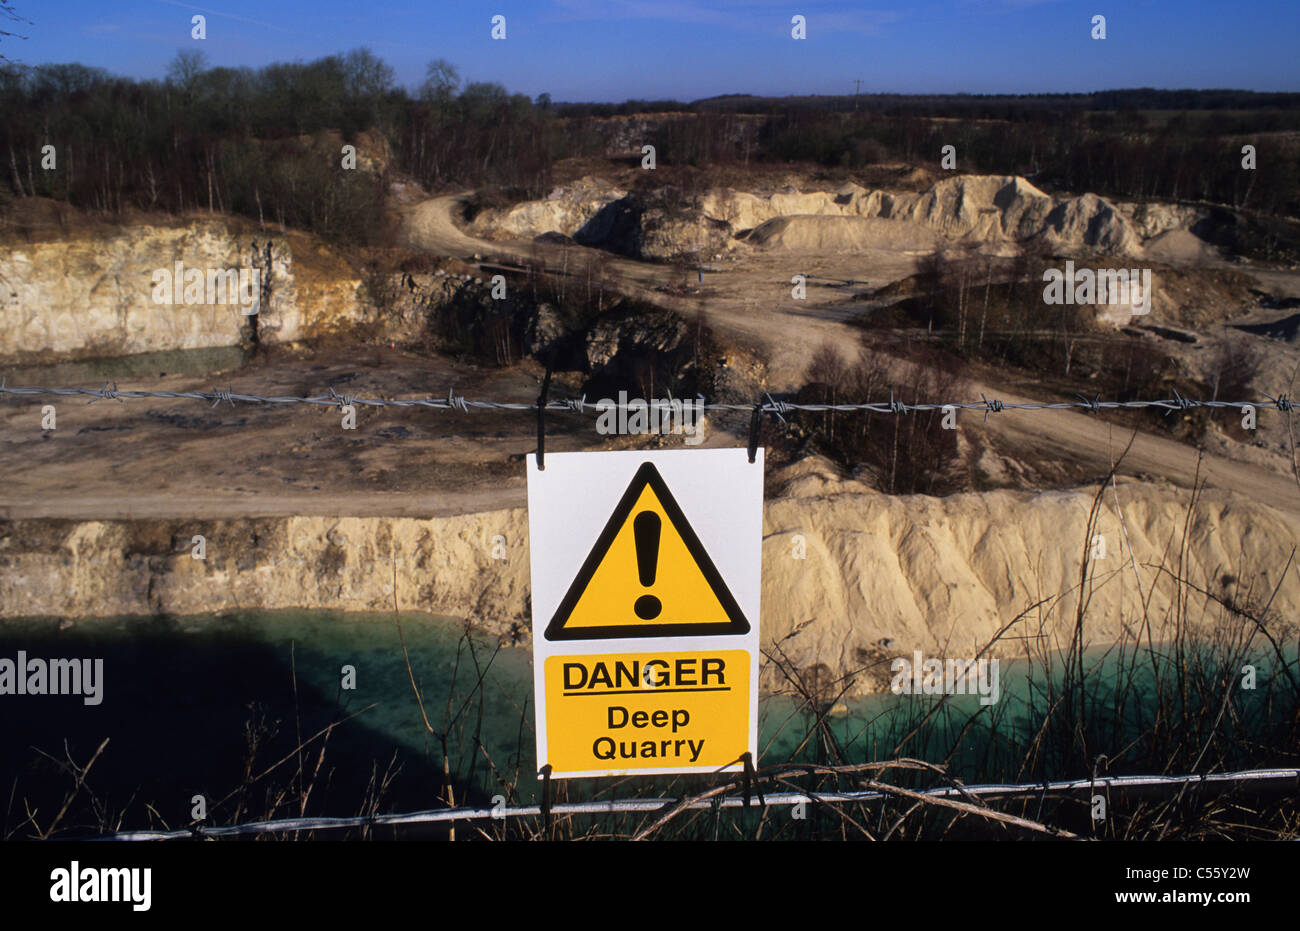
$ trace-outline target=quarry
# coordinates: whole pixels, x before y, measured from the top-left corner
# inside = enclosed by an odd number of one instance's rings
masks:
[[[1200,236],[1209,212],[1186,204],[1124,203],[1092,195],[1050,196],[1022,177],[955,175],[906,191],[844,183],[828,190],[797,174],[758,190],[710,189],[684,205],[636,198],[615,171],[559,184],[545,197],[463,214],[474,192],[419,197],[410,181],[390,183],[406,270],[374,273],[306,233],[262,231],[237,218],[148,218],[73,234],[35,224],[0,253],[2,356],[10,384],[41,383],[60,370],[97,385],[116,359],[155,359],[123,383],[184,392],[223,383],[249,393],[454,394],[532,399],[544,369],[531,350],[567,346],[554,389],[579,398],[649,349],[689,372],[704,351],[694,328],[706,321],[713,337],[709,400],[751,403],[759,396],[800,391],[816,349],[833,345],[851,360],[862,338],[861,318],[899,306],[927,260],[970,270],[972,293],[981,296],[1028,250],[1070,269],[1143,266],[1144,282],[1118,314],[1101,305],[1075,338],[1122,330],[1132,342],[1167,344],[1188,372],[1205,366],[1219,345],[1248,340],[1263,355],[1253,394],[1282,391],[1300,359],[1293,342],[1252,337],[1234,325],[1267,318],[1269,304],[1300,299],[1300,276],[1294,268],[1254,268],[1226,257]],[[327,409],[292,416],[271,406],[192,407],[182,402],[59,405],[58,430],[42,432],[33,408],[6,402],[0,457],[14,476],[0,501],[4,615],[221,612],[232,608],[331,605],[370,611],[401,606],[466,617],[513,643],[527,643],[527,537],[520,458],[536,444],[528,419],[489,413],[424,414],[362,408],[354,435]],[[967,411],[956,418],[962,493],[945,496],[883,494],[872,474],[843,469],[818,454],[779,457],[766,484],[763,640],[784,642],[796,665],[828,664],[857,694],[887,687],[887,666],[865,673],[875,655],[908,657],[943,643],[974,647],[1049,592],[1033,611],[1040,634],[1064,629],[1077,598],[1077,564],[1092,535],[1107,538],[1106,581],[1090,592],[1094,638],[1121,637],[1134,616],[1176,603],[1178,587],[1152,568],[1176,556],[1187,582],[1222,599],[1226,577],[1293,618],[1300,592],[1282,568],[1300,535],[1300,504],[1284,418],[1264,411],[1257,432],[1231,434],[1214,422],[1196,446],[1149,426],[1109,424],[1080,411],[1036,416],[1008,411],[984,419]],[[225,266],[253,257],[262,276],[255,358],[239,306],[154,303],[148,274],[160,265]],[[585,413],[553,423],[555,449],[629,448],[629,443],[743,445],[747,418],[704,415],[699,437],[594,429]],[[508,367],[491,367],[425,351],[435,319],[500,318]],[[663,315],[572,320],[530,289],[527,269],[546,268],[607,307],[632,297]],[[1023,397],[1027,387],[994,366],[973,365],[956,388],[962,399]],[[189,360],[195,350],[222,348],[244,354],[224,369]],[[207,559],[190,558],[192,534],[207,534]],[[806,300],[791,299],[789,280],[806,275]],[[492,297],[492,275],[505,276],[507,301]],[[491,558],[492,539],[506,540],[508,559]],[[1113,483],[1098,484],[1128,445]],[[285,563],[317,567],[323,585]],[[764,687],[781,684],[765,665]]]
[[[0,775],[6,784],[0,839],[153,842],[163,895],[186,907],[185,850],[298,851],[310,840],[869,840],[1038,840],[1025,862],[1057,873],[1076,840],[1138,841],[1295,840],[1300,762],[1300,108],[1278,8],[1164,19],[1157,2],[1106,24],[1065,4],[983,4],[868,10],[831,2],[799,14],[725,3],[399,7],[193,10],[171,3],[50,12],[68,0],[0,0]],[[242,871],[230,886],[241,915],[326,900],[282,870]],[[1079,899],[1137,901],[1088,855],[1096,875]],[[963,847],[946,876],[985,890]],[[988,879],[1047,890],[988,857]],[[377,881],[400,889],[400,871],[380,862]],[[941,881],[912,869],[922,892]]]

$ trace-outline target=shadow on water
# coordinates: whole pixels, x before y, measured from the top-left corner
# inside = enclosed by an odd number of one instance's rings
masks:
[[[416,614],[401,615],[401,637],[392,614],[283,611],[84,621],[60,631],[58,619],[12,620],[0,624],[0,659],[103,659],[102,703],[87,706],[81,696],[0,695],[0,786],[5,798],[0,837],[31,837],[47,830],[77,781],[68,759],[83,767],[105,738],[109,739],[54,835],[87,836],[115,829],[179,828],[190,824],[193,795],[206,797],[210,825],[299,816],[349,816],[444,807],[449,792],[455,804],[489,807],[497,794],[524,806],[538,800],[533,720],[531,653],[466,630],[462,622]],[[1215,756],[1196,760],[1217,770],[1289,763],[1291,648],[1281,668],[1266,655],[1257,657],[1258,687],[1234,691],[1233,715],[1222,716],[1224,682],[1239,674],[1240,663],[1220,669],[1208,652],[1191,677],[1172,659],[1160,673],[1167,685],[1157,694],[1157,666],[1102,650],[1086,653],[1086,690],[1074,695],[1061,663],[1006,662],[1001,666],[998,701],[984,704],[978,696],[876,695],[837,704],[819,716],[789,697],[767,697],[760,704],[760,766],[788,762],[859,763],[905,756],[940,764],[965,781],[1033,781],[1085,777],[1100,758],[1111,774],[1149,771],[1154,758],[1185,762],[1178,754],[1215,743]],[[634,795],[679,797],[717,784],[711,776],[576,779],[555,784],[555,801]],[[447,836],[440,827],[403,832],[403,836]],[[1163,744],[1151,736],[1154,720],[1159,720]]]
[[[252,357],[251,350],[238,346],[221,346],[198,349],[159,351],[120,356],[5,368],[4,373],[12,385],[62,386],[141,377],[157,377],[162,375],[205,376],[239,368]]]
[[[56,834],[86,836],[111,828],[185,827],[191,820],[192,796],[200,794],[207,800],[209,824],[299,816],[304,793],[307,814],[334,816],[437,807],[444,794],[443,741],[425,728],[392,615],[348,615],[323,612],[264,612],[195,618],[136,618],[84,622],[61,632],[53,620],[7,621],[0,629],[0,659],[90,658],[103,660],[102,702],[88,706],[81,695],[0,695],[0,773],[7,802],[0,837],[27,837],[37,833],[25,814],[33,810],[38,830],[45,831],[76,781],[67,758],[84,767],[105,737],[109,740]],[[430,724],[445,732],[455,802],[489,804],[490,796],[475,788],[489,776],[484,756],[514,772],[522,739],[526,768],[534,766],[531,726],[519,736],[521,715],[531,716],[528,662],[519,650],[496,652],[496,643],[467,639],[460,624],[443,619],[407,614],[401,627]],[[344,688],[345,665],[355,669],[355,689]],[[334,728],[296,753],[297,746],[333,724]],[[475,661],[489,673],[479,689]],[[473,753],[475,731],[482,735],[483,752]]]

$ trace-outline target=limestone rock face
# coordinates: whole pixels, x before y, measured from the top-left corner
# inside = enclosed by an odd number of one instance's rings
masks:
[[[0,253],[0,359],[15,360],[40,354],[66,357],[128,354],[149,351],[204,348],[239,344],[250,324],[240,305],[156,303],[154,271],[165,269],[170,276],[179,260],[184,269],[257,269],[260,275],[268,270],[267,242],[240,238],[218,220],[175,226],[132,226],[110,236],[26,243]],[[269,257],[269,298],[260,308],[261,322],[269,333],[294,338],[301,325],[294,306],[290,262],[284,251],[272,245]]]
[[[349,328],[379,324],[387,336],[408,337],[400,317],[391,319],[372,302],[359,274],[334,251],[306,233],[251,230],[237,220],[201,219],[152,224],[137,223],[99,232],[15,244],[0,251],[0,363],[27,363],[240,345],[254,338],[265,344],[288,343],[330,335]],[[242,306],[221,293],[215,302],[186,302],[158,303],[155,273],[164,270],[174,278],[178,261],[183,272],[197,268],[204,273],[243,269],[258,274],[257,315],[246,315]]]
[[[372,283],[371,288],[378,287],[382,293],[375,296],[385,309],[385,318],[388,333],[402,339],[413,338],[421,332],[430,314],[458,300],[483,306],[491,306],[490,289],[479,282],[467,281],[456,275],[449,275],[442,272],[424,273],[393,273],[377,285]]]
[[[393,607],[393,566],[396,562],[399,605],[404,609],[471,617],[491,630],[504,631],[522,618],[527,601],[528,565],[524,511],[493,512],[441,519],[319,517],[206,521],[28,521],[0,524],[0,598],[4,615],[87,617],[163,613],[204,613],[236,607],[333,607],[344,610],[385,611]],[[191,538],[196,533],[206,536],[205,560],[192,558]],[[493,559],[494,537],[505,537],[505,559]]]
[[[1178,600],[1185,599],[1191,632],[1206,632],[1229,613],[1201,591],[1257,611],[1276,588],[1267,624],[1278,642],[1295,642],[1300,591],[1286,560],[1300,535],[1298,518],[1207,489],[1188,522],[1185,497],[1152,485],[1124,482],[1106,493],[1089,541],[1088,515],[1095,490],[1033,493],[1002,491],[935,497],[868,494],[804,461],[787,477],[782,496],[765,502],[760,640],[771,654],[775,643],[797,669],[824,664],[835,677],[852,676],[851,696],[888,686],[868,665],[919,649],[931,656],[970,657],[1016,616],[1029,611],[1008,636],[1045,634],[1052,645],[1067,642],[1075,622],[1084,546],[1094,553],[1084,588],[1086,640],[1095,645],[1110,643],[1150,621],[1154,641],[1173,636]],[[432,519],[376,517],[306,517],[204,521],[0,521],[0,618],[39,615],[81,618],[127,614],[181,614],[293,607],[382,612],[392,610],[394,564],[401,608],[463,617],[512,641],[527,642],[531,628],[526,510],[512,509]],[[760,682],[770,691],[785,684],[779,667],[764,660]],[[1023,655],[1024,641],[1006,639],[992,649],[994,657]],[[207,536],[206,560],[192,559],[190,540],[196,532]]]
[[[527,347],[530,354],[538,356],[551,350],[565,335],[567,330],[555,306],[546,301],[538,304],[527,325],[526,333]]]
[[[626,197],[628,192],[595,178],[584,178],[572,184],[554,188],[545,199],[525,202],[506,209],[490,209],[482,211],[469,226],[475,235],[530,239],[548,232],[558,232],[573,237],[607,206]]]
[[[611,252],[636,258],[642,254],[642,205],[636,197],[630,195],[609,203],[591,217],[572,237],[577,243],[604,249]]]
[[[961,175],[940,180],[923,193],[895,193],[868,190],[852,183],[841,186],[836,192],[776,193],[767,198],[742,193],[716,192],[704,201],[705,214],[724,220],[741,230],[760,226],[774,219],[804,216],[887,219],[925,227],[944,239],[986,242],[1022,242],[1041,236],[1063,246],[1126,254],[1140,249],[1142,236],[1111,202],[1090,194],[1058,201],[1019,177]],[[843,248],[894,248],[893,239],[916,240],[917,234],[892,232],[886,223],[863,235],[866,228],[849,221],[845,232],[819,234],[843,241]],[[800,243],[799,248],[822,248]]]
[[[614,386],[639,385],[648,395],[661,396],[663,391],[690,379],[697,372],[689,327],[681,318],[662,310],[646,313],[615,312],[598,318],[583,336],[588,390],[613,392]],[[663,375],[670,375],[661,388],[655,388],[653,380],[646,382],[647,375],[657,369]]]
[[[1047,218],[1044,235],[1050,241],[1068,246],[1081,245],[1109,254],[1128,255],[1137,253],[1140,249],[1140,236],[1111,203],[1093,194],[1086,194],[1057,204]]]
[[[1204,211],[1177,205],[1140,205],[1119,203],[1091,194],[1054,199],[1022,177],[961,175],[940,179],[922,193],[870,190],[850,182],[832,191],[801,192],[791,187],[768,195],[718,188],[701,196],[696,205],[654,205],[641,210],[640,257],[665,260],[683,253],[712,253],[749,247],[803,251],[934,248],[933,242],[1022,243],[1039,238],[1061,249],[1140,257],[1147,242],[1171,231],[1186,231],[1203,218]],[[590,232],[625,193],[596,179],[589,178],[554,190],[546,200],[523,203],[503,211],[485,211],[475,221],[476,232],[499,238],[532,238],[550,233],[574,237]],[[614,248],[596,240],[590,244],[628,254],[627,245],[638,238],[623,229]]]
[[[1151,239],[1171,231],[1187,231],[1207,216],[1207,210],[1180,204],[1138,203],[1117,203],[1117,207],[1125,216],[1144,240]]]

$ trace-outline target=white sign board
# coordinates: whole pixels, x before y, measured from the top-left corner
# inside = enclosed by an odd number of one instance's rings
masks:
[[[527,459],[538,768],[550,764],[553,777],[738,771],[746,751],[757,766],[757,699],[762,531],[763,451],[750,463],[745,449],[547,453],[542,471],[531,456]]]

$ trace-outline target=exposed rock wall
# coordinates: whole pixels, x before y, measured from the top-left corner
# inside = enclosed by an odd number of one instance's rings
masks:
[[[927,237],[986,243],[1015,243],[1038,239],[1068,250],[1089,250],[1113,255],[1140,256],[1146,241],[1174,229],[1187,229],[1202,216],[1196,209],[1176,206],[1118,204],[1093,194],[1057,199],[1020,177],[959,175],[942,179],[921,193],[869,190],[851,182],[834,191],[799,192],[792,189],[766,196],[731,190],[713,190],[700,199],[698,209],[649,207],[643,215],[642,254],[648,258],[666,258],[683,251],[743,248],[739,235],[758,247],[805,251],[834,249],[897,248],[895,241],[906,241],[904,248],[922,248]],[[552,191],[546,200],[523,203],[507,209],[483,211],[473,226],[479,234],[528,239],[551,231],[574,237],[601,210],[627,193],[591,178]],[[807,236],[748,236],[770,223],[808,217],[828,218],[823,223],[801,223],[811,231]],[[894,221],[869,228],[861,219]],[[841,218],[843,230],[836,230],[829,218]]]
[[[544,200],[528,201],[503,209],[490,209],[482,211],[470,226],[475,234],[495,238],[528,239],[549,231],[560,232],[572,237],[582,229],[605,207],[627,196],[628,192],[597,178],[583,178],[571,184],[555,188]]]
[[[153,272],[159,268],[171,272],[177,260],[190,269],[260,267],[265,264],[265,244],[255,250],[252,242],[241,242],[221,222],[201,222],[178,227],[140,226],[127,228],[110,237],[75,238],[22,244],[0,251],[0,358],[15,359],[42,353],[66,357],[127,354],[139,352],[235,345],[239,342],[250,322],[237,305],[195,305],[155,303]],[[272,249],[271,304],[261,309],[267,323],[277,330],[294,327],[285,315],[290,297],[283,288],[287,262]]]
[[[383,321],[367,300],[360,277],[334,252],[305,234],[251,231],[235,221],[201,219],[171,224],[138,224],[116,228],[110,235],[92,234],[9,244],[0,249],[0,362],[19,363],[237,345],[252,338],[270,344],[315,338],[349,327]],[[184,269],[257,269],[261,277],[261,298],[256,317],[246,316],[238,304],[167,304],[154,301],[154,271],[173,271],[178,260]]]
[[[1085,586],[1085,639],[1099,645],[1140,629],[1145,598],[1155,640],[1174,634],[1175,574],[1229,602],[1261,606],[1276,588],[1269,623],[1272,636],[1290,643],[1297,631],[1300,584],[1282,574],[1300,533],[1297,519],[1214,492],[1204,492],[1191,519],[1184,555],[1185,498],[1149,485],[1120,484],[1123,524],[1109,489],[1098,522],[1086,540],[1091,492],[996,492],[935,498],[824,492],[843,485],[805,474],[765,506],[762,631],[765,646],[777,641],[799,669],[823,662],[838,676],[859,673],[854,693],[881,688],[888,664],[860,672],[871,661],[920,649],[931,655],[969,656],[1007,622],[1036,603],[1010,636],[1047,634],[1049,646],[1064,646],[1074,625],[1084,547],[1097,554]],[[506,637],[527,641],[530,627],[526,512],[515,509],[427,520],[402,518],[297,518],[203,522],[159,521],[18,521],[0,524],[0,617],[214,612],[239,608],[298,607],[377,611],[392,609],[394,568],[401,607],[466,617]],[[1182,588],[1194,629],[1224,613],[1192,588]],[[1004,657],[1023,652],[1024,641],[1007,639],[995,653]],[[206,536],[206,560],[191,558],[193,534]],[[776,667],[764,665],[763,682],[768,689],[781,685]]]

